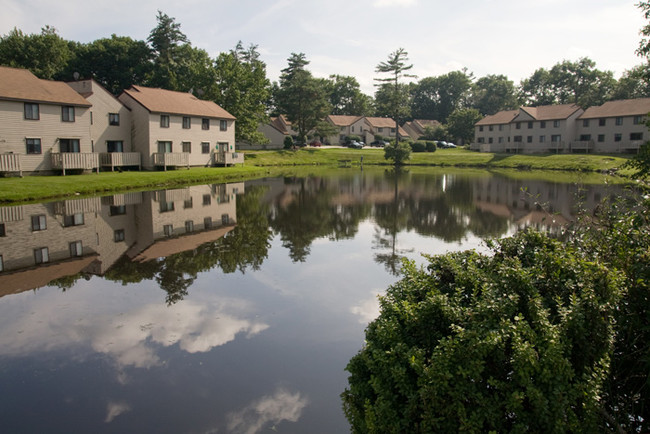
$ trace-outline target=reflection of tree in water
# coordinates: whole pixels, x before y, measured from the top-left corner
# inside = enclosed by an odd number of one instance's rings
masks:
[[[193,250],[182,252],[147,262],[134,262],[124,255],[104,274],[107,279],[120,282],[124,285],[145,280],[155,280],[162,289],[167,292],[166,302],[170,305],[182,300],[188,293],[188,289],[193,283],[199,273],[218,267],[225,273],[232,273],[238,270],[244,273],[248,267],[258,269],[268,255],[268,250],[272,234],[267,220],[268,210],[261,203],[261,197],[265,192],[265,187],[251,187],[243,196],[238,196],[237,209],[237,226],[222,238],[216,241],[204,244]]]

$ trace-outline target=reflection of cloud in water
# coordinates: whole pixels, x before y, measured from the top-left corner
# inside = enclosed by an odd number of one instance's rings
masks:
[[[380,313],[380,307],[378,297],[381,294],[378,292],[373,292],[372,297],[361,301],[360,304],[351,307],[350,310],[351,313],[359,316],[359,322],[363,324],[367,324],[378,317]]]
[[[260,432],[264,426],[270,423],[277,424],[283,421],[297,422],[308,402],[307,397],[302,397],[300,393],[291,393],[283,389],[279,389],[271,396],[266,396],[252,403],[240,411],[229,414],[228,419],[228,430],[235,433],[252,434]]]
[[[111,423],[115,418],[123,413],[130,411],[131,409],[129,405],[123,402],[109,402],[107,406],[107,415],[105,419],[105,423]]]
[[[234,340],[237,334],[244,333],[250,337],[268,328],[267,324],[234,317],[232,312],[248,311],[247,306],[239,300],[222,301],[219,307],[187,301],[180,302],[170,307],[159,304],[147,305],[123,314],[111,314],[93,315],[93,308],[83,305],[66,315],[50,315],[45,311],[32,312],[44,320],[35,320],[35,315],[25,315],[2,323],[3,332],[0,336],[0,355],[19,355],[65,348],[75,345],[89,344],[95,351],[111,355],[117,362],[119,366],[150,367],[160,363],[154,344],[169,346],[178,344],[181,349],[190,353],[205,352]]]

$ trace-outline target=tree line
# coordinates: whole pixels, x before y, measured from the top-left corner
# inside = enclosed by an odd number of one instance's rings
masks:
[[[216,102],[237,118],[236,140],[259,143],[266,139],[257,130],[258,125],[274,115],[285,114],[303,139],[311,132],[324,137],[336,132],[323,121],[328,114],[341,115],[395,117],[402,121],[414,119],[430,119],[439,121],[443,127],[429,134],[435,141],[450,138],[472,140],[474,123],[483,116],[525,105],[530,106],[575,103],[585,108],[611,100],[650,97],[649,70],[647,63],[640,65],[624,73],[620,79],[615,79],[612,72],[598,69],[594,61],[586,57],[573,61],[563,60],[549,69],[540,68],[517,85],[505,75],[488,75],[478,78],[466,69],[400,83],[379,77],[374,96],[364,95],[355,77],[335,74],[325,78],[314,77],[307,67],[309,63],[304,53],[291,53],[278,81],[273,83],[267,78],[266,67],[255,44],[246,47],[240,42],[232,49],[212,59],[205,50],[193,46],[175,19],[158,10],[157,23],[145,41],[115,34],[86,44],[63,39],[53,27],[45,26],[39,34],[26,34],[16,28],[0,38],[0,65],[28,69],[42,79],[69,81],[76,77],[93,78],[115,95],[134,84],[192,93],[198,97]]]

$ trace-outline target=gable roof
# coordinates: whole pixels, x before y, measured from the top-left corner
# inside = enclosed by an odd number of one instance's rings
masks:
[[[365,118],[371,127],[382,128],[386,127],[391,128],[395,128],[395,120],[391,118],[377,117],[365,117]]]
[[[235,120],[235,117],[215,103],[211,101],[201,100],[189,93],[172,91],[156,88],[151,88],[133,85],[130,89],[126,90],[122,93],[127,95],[137,102],[150,112],[155,113],[165,113],[181,115],[188,115],[204,117]]]
[[[613,117],[626,116],[647,115],[650,111],[650,98],[637,98],[639,99],[634,99],[611,101],[607,102],[600,106],[594,106],[587,109],[580,117],[580,119]]]
[[[333,125],[341,127],[344,126],[350,126],[361,118],[361,116],[339,115],[328,115],[327,119],[329,119]]]
[[[115,95],[110,92],[98,82],[93,78],[89,78],[91,79],[79,80],[72,82],[67,82],[68,85],[85,98],[88,98],[92,96],[98,91],[107,95],[114,100],[127,109],[130,110],[130,108],[126,107],[123,102],[118,99]]]
[[[582,108],[575,104],[565,104],[563,105],[551,105],[535,107],[520,107],[520,113],[524,112],[536,120],[559,120],[566,119],[578,111],[582,110]]]
[[[508,124],[519,114],[519,110],[508,110],[504,111],[501,111],[493,115],[489,115],[480,120],[475,124],[476,126],[487,125],[491,125]]]
[[[86,107],[92,106],[84,97],[75,91],[64,82],[53,81],[40,79],[27,70],[0,66],[0,99],[6,100],[67,105]]]

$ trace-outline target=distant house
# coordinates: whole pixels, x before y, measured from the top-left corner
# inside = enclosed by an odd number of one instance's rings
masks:
[[[343,115],[328,115],[326,121],[337,129],[336,133],[326,138],[326,143],[338,145],[344,144],[349,136],[356,135],[363,137],[362,140],[365,140],[364,133],[364,128],[368,129],[363,117],[359,116]]]
[[[282,149],[284,145],[284,140],[289,136],[297,134],[292,128],[291,123],[287,120],[285,116],[281,115],[276,117],[271,117],[267,123],[261,123],[258,127],[258,131],[262,133],[270,142],[266,144],[248,144],[238,143],[239,149]]]
[[[475,125],[475,142],[470,148],[488,152],[525,153],[548,153],[579,152],[584,150],[581,144],[574,142],[577,125],[577,119],[585,110],[574,104],[533,107],[523,107],[515,111],[503,111],[478,121]]]
[[[364,117],[365,121],[368,125],[368,129],[365,133],[366,137],[366,143],[374,141],[374,136],[380,135],[388,139],[395,139],[399,133],[399,138],[410,138],[409,134],[400,126],[396,131],[396,123],[394,119],[381,117]]]
[[[48,172],[54,170],[87,169],[92,170],[98,168],[98,155],[93,153],[90,131],[91,119],[90,102],[65,83],[39,79],[27,70],[5,67],[0,67],[0,172]]]
[[[141,167],[141,153],[135,152],[131,139],[132,118],[130,109],[93,79],[66,83],[92,104],[90,133],[93,152],[100,153],[100,167],[113,169],[116,167],[133,166]]]
[[[591,152],[608,153],[637,153],[641,145],[650,138],[646,124],[647,116],[650,111],[650,98],[640,98],[638,99],[620,100],[607,102],[600,106],[589,107],[578,119],[577,140],[587,149]]]
[[[423,136],[425,132],[425,128],[429,127],[434,129],[440,127],[441,123],[436,120],[427,120],[418,119],[406,122],[402,127],[406,133],[410,136],[411,139],[416,140]]]
[[[119,95],[119,100],[131,110],[133,122],[132,138],[134,150],[142,154],[142,166],[147,169],[158,167],[166,168],[170,166],[200,166],[229,165],[243,162],[243,154],[235,152],[235,117],[213,102],[197,99],[193,94],[139,86],[133,86]]]

